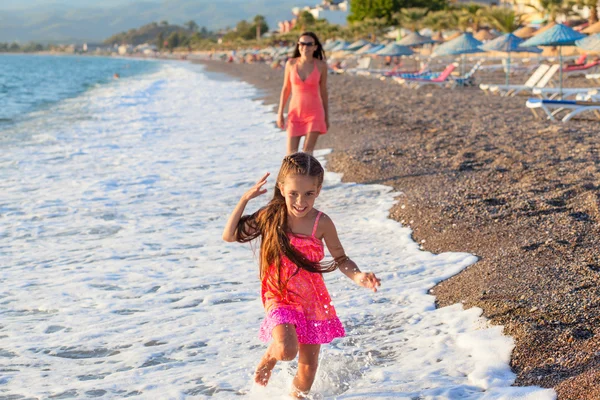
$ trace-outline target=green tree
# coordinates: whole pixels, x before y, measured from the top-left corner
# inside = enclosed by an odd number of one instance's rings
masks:
[[[198,25],[195,21],[191,20],[187,22],[183,25],[191,32],[195,32],[198,31],[199,26]]]
[[[425,17],[429,11],[427,8],[407,8],[405,9],[401,9],[400,12],[394,14],[394,18],[400,26],[415,31],[419,29],[423,26],[423,22]]]
[[[513,10],[505,8],[494,7],[485,11],[484,16],[485,20],[493,27],[497,29],[502,32],[507,33],[513,32],[519,28],[522,22],[522,15],[517,13]]]
[[[485,16],[484,16],[486,9],[482,6],[472,3],[461,7],[459,13],[459,26],[461,26],[463,31],[469,26],[474,32],[478,31],[485,20]]]
[[[394,18],[394,14],[399,12],[404,8],[426,8],[429,10],[439,10],[448,7],[448,0],[351,0],[351,13],[348,17],[348,22],[360,21],[366,18],[385,18],[387,22],[392,23]]]
[[[311,30],[314,25],[315,25],[317,20],[315,18],[309,11],[304,10],[298,15],[297,20],[295,27],[296,29],[294,30],[304,31],[308,30],[310,28]]]
[[[167,26],[169,25],[168,21],[164,20],[163,19],[160,23],[161,26]]]
[[[167,42],[169,50],[173,50],[175,48],[179,46],[181,39],[180,41],[180,36],[178,32],[172,32],[167,39]]]
[[[267,24],[264,16],[260,15],[256,15],[253,20],[254,24],[254,28],[256,32],[256,40],[260,40],[261,35],[267,32],[269,28]]]
[[[164,32],[162,31],[158,33],[157,38],[157,46],[159,50],[162,50],[163,46],[164,48],[164,43],[165,39],[164,36]]]

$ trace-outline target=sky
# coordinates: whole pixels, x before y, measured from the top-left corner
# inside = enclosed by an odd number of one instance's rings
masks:
[[[204,26],[211,30],[232,27],[241,20],[249,20],[258,14],[264,15],[270,28],[275,28],[278,21],[294,18],[290,10],[295,6],[316,5],[320,0],[158,0],[1,0],[0,5],[0,42],[56,41],[73,42],[89,41],[99,42],[115,34],[153,22],[167,21],[173,24],[182,24],[193,19],[200,27]]]

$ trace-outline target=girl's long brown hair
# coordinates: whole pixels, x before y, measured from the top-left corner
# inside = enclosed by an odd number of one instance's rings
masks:
[[[325,263],[313,262],[309,260],[292,246],[287,234],[290,232],[287,221],[287,209],[284,197],[281,192],[280,187],[288,176],[298,175],[314,177],[317,181],[317,186],[321,187],[324,176],[324,170],[320,163],[312,156],[306,153],[295,153],[284,158],[278,175],[273,197],[267,205],[253,214],[243,216],[238,223],[236,238],[237,242],[248,242],[259,237],[261,238],[260,251],[260,275],[261,279],[268,275],[270,265],[276,265],[276,276],[268,276],[278,287],[283,288],[287,282],[281,282],[280,277],[281,264],[283,255],[299,268],[296,272],[301,268],[310,272],[319,273],[333,272],[337,267],[335,261]]]

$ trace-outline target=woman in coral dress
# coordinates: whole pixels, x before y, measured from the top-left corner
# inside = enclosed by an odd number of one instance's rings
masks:
[[[284,109],[291,95],[287,118],[287,131],[288,135],[287,148],[287,154],[292,154],[298,151],[301,137],[305,136],[303,151],[312,154],[319,136],[327,132],[329,125],[328,112],[327,75],[327,66],[323,48],[316,35],[311,32],[304,32],[299,39],[293,57],[286,64],[283,88],[281,94],[278,115],[277,124],[282,130],[286,126],[284,116]]]

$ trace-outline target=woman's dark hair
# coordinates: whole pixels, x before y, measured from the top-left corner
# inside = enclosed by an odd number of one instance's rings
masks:
[[[314,39],[316,45],[316,49],[313,53],[313,57],[320,60],[324,60],[326,59],[325,52],[318,38],[315,33],[311,32],[303,32],[299,37],[299,38],[303,36],[309,36]],[[293,58],[297,58],[300,57],[299,45],[300,44],[296,43],[293,55]]]

